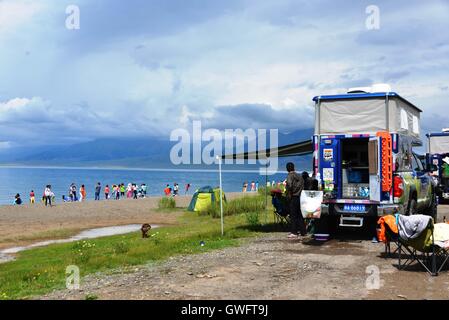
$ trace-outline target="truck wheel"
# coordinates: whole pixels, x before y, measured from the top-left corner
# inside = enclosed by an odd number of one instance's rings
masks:
[[[405,213],[407,216],[412,215],[418,214],[417,203],[417,201],[416,200],[412,198],[409,202],[407,208],[407,209]]]

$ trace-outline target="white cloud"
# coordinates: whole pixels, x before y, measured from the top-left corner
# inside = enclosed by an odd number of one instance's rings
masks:
[[[0,33],[13,32],[18,27],[30,21],[35,15],[41,11],[43,7],[42,4],[36,1],[26,0],[2,0],[0,3]]]
[[[226,11],[222,2],[193,9],[183,2],[174,0],[164,7],[162,3],[142,1],[138,4],[127,4],[117,1],[99,8],[87,1],[80,1],[82,20],[81,30],[72,33],[64,28],[64,4],[50,6],[44,1],[0,1],[0,17],[8,8],[8,16],[0,25],[0,69],[2,73],[0,80],[0,122],[10,125],[11,140],[20,123],[30,126],[15,133],[16,140],[47,133],[55,138],[67,139],[75,137],[92,138],[126,132],[168,135],[170,128],[187,125],[190,119],[199,118],[219,126],[223,121],[228,125],[252,122],[259,126],[292,129],[296,124],[291,118],[310,113],[313,95],[344,93],[349,87],[369,85],[388,79],[395,91],[414,102],[425,110],[424,120],[432,127],[431,114],[441,111],[442,101],[449,99],[449,91],[443,89],[449,81],[449,48],[446,34],[437,30],[447,30],[449,23],[446,18],[449,6],[443,0],[430,4],[414,1],[379,2],[381,13],[381,31],[365,30],[365,6],[344,1],[323,0],[316,2],[286,0],[240,1]],[[188,6],[192,16],[173,14],[169,7],[175,4],[181,8]],[[140,12],[151,12],[150,6],[158,6],[158,17],[149,18]],[[297,125],[312,126],[311,117],[301,117]],[[2,30],[15,31],[15,36],[2,41]],[[122,21],[121,10],[131,15]],[[252,114],[240,111],[251,105]],[[34,22],[37,16],[46,23],[41,24]]]

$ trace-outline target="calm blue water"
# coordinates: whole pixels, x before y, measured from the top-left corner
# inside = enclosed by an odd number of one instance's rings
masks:
[[[107,183],[110,187],[114,184],[125,183],[147,184],[149,195],[162,195],[166,184],[178,183],[180,187],[180,194],[184,195],[185,184],[191,183],[190,195],[198,188],[209,184],[214,187],[219,185],[219,177],[218,172],[193,172],[171,171],[158,171],[115,169],[78,169],[56,168],[0,168],[0,205],[12,204],[15,194],[19,193],[24,203],[29,202],[29,194],[32,189],[35,193],[37,202],[42,195],[46,184],[51,184],[57,202],[61,202],[62,195],[67,195],[69,186],[72,182],[76,184],[78,189],[82,184],[86,185],[87,200],[94,200],[94,189],[97,182],[101,182],[103,188]],[[266,177],[255,172],[228,172],[224,171],[222,175],[224,192],[234,192],[241,191],[243,182],[259,181],[259,186],[264,186]],[[277,174],[267,177],[271,180],[281,181],[285,178],[285,174]],[[100,197],[104,198],[103,192]]]

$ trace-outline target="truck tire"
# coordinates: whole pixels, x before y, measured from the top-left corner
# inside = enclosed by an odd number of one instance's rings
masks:
[[[407,216],[418,214],[417,203],[417,201],[413,198],[411,198],[408,204],[405,214]]]

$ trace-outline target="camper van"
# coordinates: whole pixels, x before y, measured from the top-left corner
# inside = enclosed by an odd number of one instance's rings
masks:
[[[440,203],[449,201],[449,178],[445,172],[446,166],[449,166],[449,130],[445,129],[440,133],[431,133],[426,135],[428,140],[428,145],[426,157],[427,165],[432,171],[438,185],[437,192],[438,197]]]
[[[318,96],[314,97],[316,115],[315,132],[313,139],[314,149],[314,172],[324,192],[321,214],[336,218],[340,227],[360,227],[382,215],[398,213],[407,214],[421,213],[436,216],[437,207],[435,193],[435,185],[429,172],[414,150],[423,145],[420,135],[420,120],[421,110],[395,92],[377,90],[362,89],[350,90],[347,94]]]

